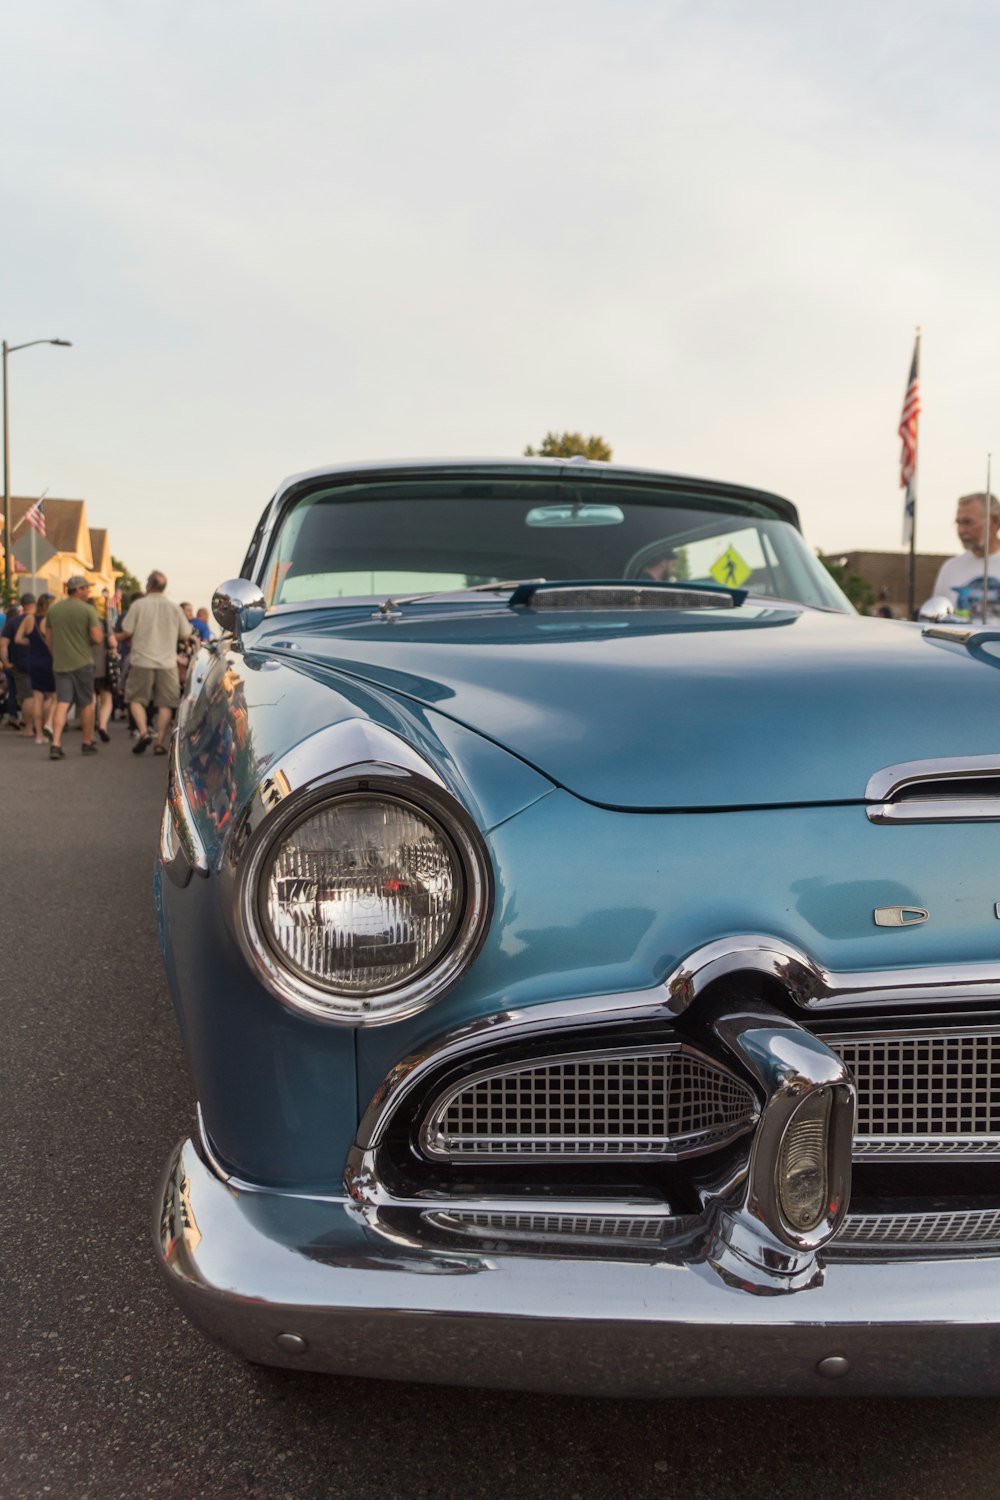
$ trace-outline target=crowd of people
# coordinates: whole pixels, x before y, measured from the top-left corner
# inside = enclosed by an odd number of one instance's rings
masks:
[[[82,733],[81,750],[84,755],[98,754],[98,741],[111,742],[110,723],[117,717],[129,726],[137,756],[152,747],[154,755],[166,756],[168,738],[189,662],[200,645],[212,638],[207,609],[194,610],[190,603],[175,604],[166,596],[167,578],[156,569],[149,576],[144,593],[134,594],[122,612],[120,598],[105,591],[92,600],[90,582],[80,574],[69,579],[63,599],[26,592],[0,618],[0,722],[48,749],[50,760],[64,759],[63,735],[72,712]]]

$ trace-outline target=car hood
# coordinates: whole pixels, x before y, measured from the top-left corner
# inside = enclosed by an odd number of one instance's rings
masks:
[[[363,680],[449,717],[502,746],[580,798],[619,809],[704,809],[861,801],[872,773],[899,762],[996,752],[1000,747],[999,679],[992,672],[1000,660],[951,641],[924,638],[915,625],[751,603],[731,611],[598,614],[411,606],[391,620],[373,620],[371,612],[316,610],[269,617],[253,636],[253,647]]]

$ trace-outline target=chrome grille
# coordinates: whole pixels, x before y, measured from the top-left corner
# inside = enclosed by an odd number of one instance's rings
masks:
[[[523,1212],[455,1210],[427,1212],[424,1216],[428,1222],[454,1232],[473,1235],[479,1238],[488,1235],[509,1239],[536,1239],[554,1237],[566,1240],[590,1243],[596,1240],[621,1244],[657,1244],[672,1221],[662,1215],[629,1215],[528,1213]]]
[[[899,1213],[849,1214],[830,1248],[874,1249],[894,1246],[903,1249],[950,1246],[1000,1246],[1000,1210],[995,1209],[961,1210]]]
[[[988,1028],[865,1033],[824,1038],[850,1069],[858,1091],[858,1111],[854,1150],[855,1158],[901,1158],[1000,1159],[1000,1031]]]
[[[620,1049],[568,1055],[497,1067],[477,1074],[446,1090],[431,1106],[421,1132],[421,1146],[430,1156],[447,1160],[533,1158],[675,1158],[715,1148],[750,1128],[758,1115],[754,1095],[737,1078],[690,1047],[679,1043],[643,1049]]]
[[[663,1243],[695,1222],[665,1214],[556,1213],[474,1210],[427,1210],[421,1217],[436,1228],[482,1240],[533,1241],[557,1239],[565,1243],[652,1247]],[[834,1259],[839,1252],[880,1254],[893,1250],[909,1254],[938,1250],[993,1249],[1000,1247],[1000,1208],[917,1212],[849,1214],[826,1254]]]

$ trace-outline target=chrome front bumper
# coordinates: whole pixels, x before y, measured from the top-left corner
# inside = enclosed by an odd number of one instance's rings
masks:
[[[705,1261],[638,1253],[518,1253],[509,1245],[453,1248],[379,1227],[376,1215],[345,1199],[302,1198],[224,1182],[207,1166],[191,1141],[184,1141],[167,1162],[155,1205],[154,1237],[161,1266],[182,1309],[211,1337],[254,1362],[344,1375],[612,1396],[1000,1394],[1000,1254],[902,1261],[829,1260],[823,1284],[785,1297],[755,1296],[726,1283]]]

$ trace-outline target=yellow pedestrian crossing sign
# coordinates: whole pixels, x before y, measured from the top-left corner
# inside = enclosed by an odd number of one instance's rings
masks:
[[[715,562],[710,569],[711,576],[721,585],[732,588],[739,588],[750,577],[752,570],[731,544],[727,549]]]

